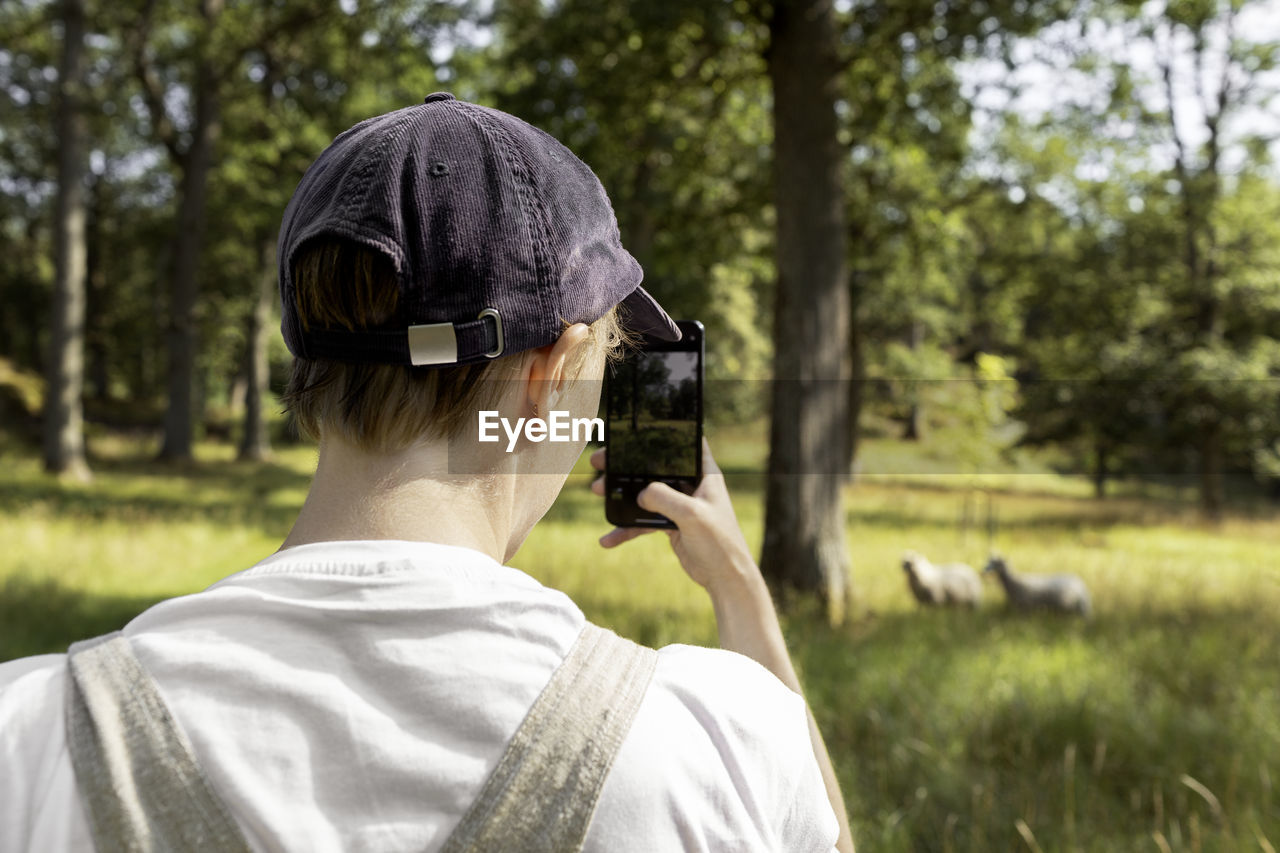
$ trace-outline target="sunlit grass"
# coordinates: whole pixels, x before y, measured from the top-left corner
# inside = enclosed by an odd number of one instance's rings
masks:
[[[783,619],[803,678],[842,778],[859,840],[866,850],[1028,850],[1027,832],[1043,850],[1263,850],[1280,843],[1280,525],[1275,507],[1255,507],[1216,526],[1203,524],[1189,504],[1170,495],[1092,500],[1087,482],[1043,473],[992,473],[998,482],[951,475],[863,477],[847,491],[846,509],[856,600],[851,623],[834,629],[803,606]],[[190,593],[275,551],[305,495],[315,455],[308,446],[282,448],[270,465],[237,464],[228,446],[202,443],[196,464],[177,470],[148,461],[155,446],[108,436],[94,440],[96,480],[88,486],[61,485],[43,475],[34,459],[8,452],[0,461],[0,658],[64,649],[69,641],[116,628],[160,597]],[[593,619],[647,643],[714,643],[715,626],[706,596],[685,577],[660,532],[607,552],[594,542],[607,528],[584,459],[557,502],[512,563],[572,596]],[[1091,621],[1007,614],[994,584],[977,612],[921,611],[909,596],[898,565],[903,549],[914,548],[939,561],[964,560],[979,566],[994,545],[1021,571],[1076,571],[1090,584],[1097,614]],[[713,439],[750,542],[762,536],[762,449],[755,426],[719,430]]]

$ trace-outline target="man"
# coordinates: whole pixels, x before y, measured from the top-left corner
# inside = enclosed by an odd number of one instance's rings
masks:
[[[836,780],[792,669],[771,602],[733,514],[723,478],[704,447],[705,479],[692,497],[652,484],[640,501],[679,525],[670,540],[683,567],[712,597],[724,651],[672,645],[655,653],[589,625],[570,599],[505,564],[554,500],[586,442],[520,442],[514,450],[475,441],[476,413],[593,415],[606,359],[633,330],[676,338],[676,325],[640,286],[640,268],[621,246],[609,201],[592,172],[554,139],[511,116],[436,93],[418,105],[365,121],[338,137],[307,172],[284,215],[279,252],[284,337],[295,357],[285,401],[302,428],[321,442],[316,478],[297,520],[279,552],[201,593],[159,603],[115,635],[0,667],[0,850],[167,849],[352,850],[851,851]],[[643,531],[614,530],[600,542],[615,547]]]

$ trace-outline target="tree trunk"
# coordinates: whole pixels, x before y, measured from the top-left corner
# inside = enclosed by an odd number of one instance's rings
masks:
[[[1191,159],[1192,146],[1180,130],[1173,78],[1173,58],[1167,55],[1157,60],[1165,89],[1169,130],[1174,144],[1174,169],[1178,182],[1184,229],[1183,257],[1188,279],[1192,312],[1193,345],[1213,350],[1223,344],[1223,305],[1218,289],[1219,269],[1216,260],[1218,246],[1215,220],[1223,189],[1220,162],[1221,147],[1220,130],[1230,105],[1232,60],[1229,53],[1221,70],[1221,85],[1212,101],[1202,100],[1205,111],[1203,123],[1207,138],[1203,142],[1204,164],[1196,169]],[[1222,425],[1219,421],[1202,430],[1198,450],[1200,503],[1203,512],[1211,520],[1220,520],[1223,510],[1223,442]],[[1192,28],[1194,37],[1192,44],[1194,66],[1199,74],[1205,63],[1205,53],[1212,43],[1200,29]],[[1226,32],[1231,33],[1234,26],[1235,7],[1226,4]],[[1211,398],[1208,405],[1217,406]]]
[[[1095,440],[1093,481],[1095,498],[1100,500],[1106,498],[1107,484],[1109,477],[1109,449],[1104,441]]]
[[[924,379],[918,375],[907,380],[908,393],[910,397],[908,414],[902,440],[921,442],[924,438],[924,412],[920,397],[924,386]],[[924,340],[924,323],[918,319],[913,319],[908,338],[908,346],[913,355],[918,355]]]
[[[851,379],[848,385],[846,404],[848,421],[844,454],[845,461],[844,474],[846,482],[852,482],[856,479],[857,461],[861,438],[860,427],[866,384],[866,364],[860,323],[858,314],[863,284],[860,275],[850,276],[849,337]]]
[[[1214,521],[1222,520],[1224,506],[1224,485],[1222,447],[1220,428],[1216,423],[1206,428],[1202,436],[1198,455],[1201,508],[1207,518]]]
[[[276,239],[272,237],[260,242],[259,259],[260,270],[258,296],[249,317],[246,339],[246,379],[244,428],[239,453],[240,460],[264,461],[270,457],[271,451],[264,402],[269,390],[268,342],[271,331],[272,308],[277,295],[277,278],[275,260]]]
[[[182,162],[181,197],[173,261],[167,334],[168,366],[168,405],[164,421],[164,437],[160,458],[177,462],[191,459],[195,416],[194,381],[198,339],[194,309],[198,293],[198,270],[205,229],[207,184],[220,123],[218,83],[211,58],[206,55],[198,59],[191,140]],[[215,4],[206,2],[204,12],[211,26],[217,8]]]
[[[227,409],[233,417],[243,417],[245,410],[248,381],[249,366],[246,355],[239,366],[228,378],[228,386],[226,402]],[[247,331],[252,321],[252,313],[246,324]]]
[[[87,381],[89,398],[101,403],[110,397],[110,373],[108,368],[111,363],[108,339],[109,333],[101,321],[107,300],[107,280],[104,264],[106,245],[103,220],[107,204],[105,197],[107,180],[104,176],[95,176],[91,184],[87,231],[87,272],[86,277],[88,314],[85,333],[85,345],[88,356]]]
[[[762,571],[775,588],[819,594],[833,622],[842,620],[848,596],[848,564],[841,493],[848,466],[849,429],[847,389],[849,292],[845,269],[845,232],[841,164],[835,108],[838,69],[832,0],[781,0],[774,5],[768,62],[773,91],[775,197],[778,275],[775,308],[775,361]]]
[[[60,100],[57,117],[58,141],[58,179],[55,226],[55,275],[50,342],[46,367],[43,450],[44,466],[48,471],[83,481],[91,476],[85,459],[82,398],[84,375],[84,334],[87,266],[85,189],[87,124],[83,110],[84,42],[84,0],[63,0],[64,45],[59,80]]]

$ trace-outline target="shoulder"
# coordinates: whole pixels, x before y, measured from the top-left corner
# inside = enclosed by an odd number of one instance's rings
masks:
[[[0,773],[0,851],[82,849],[87,835],[66,743],[63,708],[65,699],[66,655],[58,654],[24,658],[0,664],[0,765],[5,771]]]
[[[0,741],[6,749],[5,756],[13,744],[37,735],[39,731],[52,729],[60,719],[64,690],[66,656],[62,654],[51,654],[13,660],[0,664]]]
[[[747,738],[767,733],[771,739],[794,727],[787,724],[805,720],[805,704],[801,698],[756,661],[735,652],[685,645],[671,645],[660,650],[652,689],[658,695],[674,702],[705,726],[735,729]]]
[[[674,644],[659,650],[655,676],[605,788],[588,850],[631,850],[629,838],[644,838],[650,849],[830,851],[837,831],[809,738],[806,706],[802,699],[756,662],[733,652]]]
[[[683,721],[693,737],[709,739],[739,789],[780,802],[789,802],[796,786],[807,779],[809,769],[817,770],[809,735],[807,709],[804,700],[754,660],[731,651],[679,645],[661,649],[652,689],[653,702],[672,718]]]

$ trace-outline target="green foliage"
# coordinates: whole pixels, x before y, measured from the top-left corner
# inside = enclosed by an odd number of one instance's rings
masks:
[[[1023,304],[1021,335],[1007,336],[1003,347],[1018,358],[1025,387],[1019,417],[1027,422],[1030,443],[1058,445],[1095,472],[1100,493],[1110,475],[1199,472],[1206,509],[1213,510],[1215,484],[1225,472],[1262,472],[1257,462],[1275,439],[1277,316],[1273,298],[1280,279],[1274,255],[1276,184],[1256,129],[1229,123],[1275,94],[1266,73],[1276,49],[1231,28],[1258,4],[1209,3],[1082,6],[1070,32],[1096,34],[1042,61],[1078,87],[1052,100],[1040,116],[1007,114],[989,146],[1025,207],[1053,236],[1037,242],[1037,253],[1007,258],[1028,286],[1007,294]],[[1125,38],[1126,49],[1118,50],[1102,34]]]
[[[770,214],[767,206],[771,138],[767,79],[762,56],[764,31],[758,23],[743,20],[729,4],[712,0],[676,4],[623,0],[575,0],[554,4],[507,4],[495,14],[497,37],[482,57],[497,105],[533,122],[562,140],[598,173],[614,204],[624,243],[645,269],[645,286],[676,316],[702,320],[707,328],[707,370],[709,379],[764,378],[771,349],[760,330],[769,327],[766,288],[772,279]],[[750,414],[756,402],[748,385],[719,403],[735,415]]]
[[[993,587],[976,613],[919,610],[897,567],[905,547],[939,560],[982,561],[988,545],[979,532],[956,525],[972,480],[918,476],[864,479],[845,496],[858,585],[857,618],[837,631],[803,608],[784,614],[784,629],[845,792],[859,847],[895,851],[1024,849],[1014,823],[1023,820],[1044,850],[1146,850],[1157,832],[1173,850],[1242,850],[1280,835],[1274,786],[1280,758],[1280,637],[1273,616],[1280,604],[1280,578],[1271,555],[1280,544],[1280,522],[1240,515],[1217,527],[1203,526],[1184,504],[1148,498],[1092,502],[1074,482],[1051,475],[985,479],[1000,519],[996,543],[1021,571],[1076,571],[1090,584],[1097,611],[1092,621],[1006,614]],[[0,535],[8,545],[0,559],[0,658],[63,650],[70,641],[114,629],[157,600],[195,591],[274,552],[303,501],[315,454],[308,448],[285,449],[276,464],[236,464],[232,445],[200,444],[195,464],[181,476],[150,461],[155,447],[106,435],[92,442],[96,479],[91,486],[58,484],[41,473],[36,457],[0,451]],[[569,594],[591,618],[645,644],[716,643],[714,617],[706,595],[683,575],[663,536],[648,536],[606,552],[592,543],[607,527],[584,462],[511,563]],[[765,446],[758,436],[714,436],[749,542],[761,539],[760,479],[733,473],[744,465],[756,471]]]
[[[1030,443],[1057,448],[1074,469],[1094,468],[1104,477],[1193,471],[1207,426],[1225,471],[1269,477],[1280,363],[1280,200],[1263,116],[1280,50],[1242,27],[1261,3],[891,2],[860,0],[840,8],[839,138],[846,145],[850,286],[854,294],[869,427],[916,418],[939,453],[962,452],[965,432],[1000,428],[972,391],[980,354],[999,356],[1020,385],[1016,412]],[[233,414],[249,313],[275,262],[272,247],[281,212],[303,170],[334,135],[362,118],[411,103],[437,88],[513,111],[561,138],[598,172],[614,201],[624,241],[645,267],[645,284],[672,312],[707,324],[708,418],[731,425],[764,414],[762,382],[769,375],[774,268],[767,4],[705,0],[683,3],[601,0],[488,4],[439,0],[383,0],[346,4],[228,0],[213,24],[183,4],[89,5],[92,161],[86,391],[92,417],[132,410],[134,423],[163,410],[168,277],[181,175],[144,103],[138,60],[153,72],[181,148],[190,132],[191,88],[199,56],[217,66],[222,128],[210,177],[207,238],[200,266],[198,390],[199,403],[215,420]],[[23,0],[0,8],[0,227],[0,356],[37,373],[44,358],[51,266],[52,111],[60,33],[57,3]],[[1021,101],[1024,67],[1040,66],[1061,83],[1040,109]],[[1233,75],[1220,106],[1213,86],[1189,101],[1196,50],[1208,82],[1223,67]],[[1165,60],[1183,96],[1183,145],[1175,138],[1160,65]],[[276,339],[271,362],[278,387],[288,358]]]

